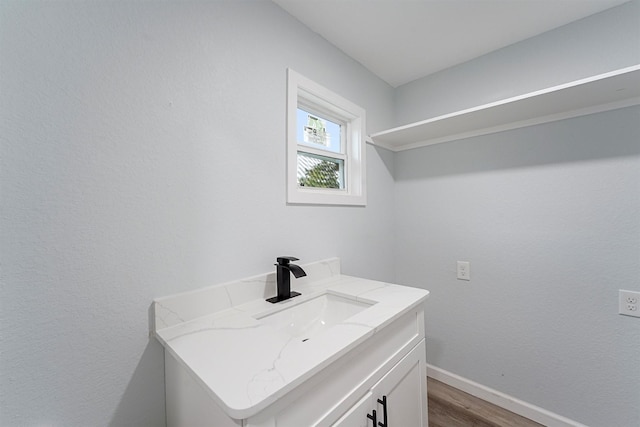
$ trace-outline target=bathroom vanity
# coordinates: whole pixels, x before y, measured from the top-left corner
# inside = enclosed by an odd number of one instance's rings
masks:
[[[339,258],[303,265],[308,276],[292,280],[291,287],[303,295],[274,304],[264,301],[275,294],[275,272],[247,279],[155,300],[152,330],[165,349],[166,414],[168,426],[236,426],[264,427],[337,426],[388,427],[427,426],[426,366],[423,304],[429,293],[425,290],[341,275]]]

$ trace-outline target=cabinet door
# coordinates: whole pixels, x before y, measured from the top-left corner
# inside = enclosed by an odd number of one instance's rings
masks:
[[[428,423],[427,417],[426,366],[424,341],[421,341],[411,352],[396,365],[373,387],[372,392],[379,423],[384,423],[385,405],[386,407],[387,423],[386,427],[427,427]],[[386,405],[381,404],[384,398],[386,398]]]
[[[349,409],[337,422],[332,425],[332,427],[368,427],[372,425],[370,420],[367,418],[367,414],[371,413],[374,406],[371,392],[368,392],[361,400]]]

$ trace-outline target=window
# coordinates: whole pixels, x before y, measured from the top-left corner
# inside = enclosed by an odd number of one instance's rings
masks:
[[[305,204],[365,205],[366,201],[364,136],[365,130],[365,111],[356,105],[290,69],[288,73],[287,119],[287,203]]]

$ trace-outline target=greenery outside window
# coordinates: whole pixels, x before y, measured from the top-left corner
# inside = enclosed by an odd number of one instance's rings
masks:
[[[287,118],[287,161],[288,165],[287,182],[287,203],[304,204],[366,205],[364,131],[365,133],[365,110],[312,81],[289,69],[288,74]]]

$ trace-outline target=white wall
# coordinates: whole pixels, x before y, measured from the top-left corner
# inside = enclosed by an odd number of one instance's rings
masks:
[[[2,208],[0,219],[2,250],[0,376],[0,426],[160,426],[164,424],[163,358],[161,346],[148,336],[148,311],[152,298],[270,271],[277,255],[296,255],[306,262],[340,255],[346,273],[387,280],[393,279],[392,232],[392,154],[368,146],[369,203],[366,208],[285,206],[285,109],[286,67],[292,68],[367,109],[369,133],[392,126],[393,90],[269,1],[156,2],[17,2],[0,1],[0,115]]]
[[[397,153],[396,160],[396,238],[397,282],[431,290],[426,317],[428,363],[592,427],[632,427],[640,425],[640,319],[618,315],[618,289],[640,290],[640,108],[634,107]],[[637,1],[605,12],[399,88],[397,94],[398,124],[510,96],[640,62],[640,9]],[[471,282],[456,281],[456,260],[471,261]]]

